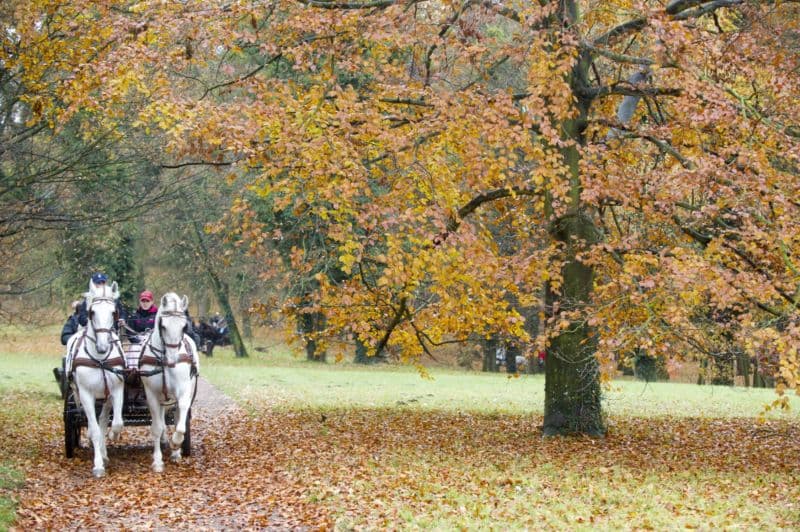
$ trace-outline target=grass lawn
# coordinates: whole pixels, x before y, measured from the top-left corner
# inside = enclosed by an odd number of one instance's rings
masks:
[[[770,411],[759,421],[764,405],[776,398],[772,390],[625,381],[614,382],[604,395],[610,430],[606,439],[570,438],[542,439],[540,434],[544,381],[541,376],[492,374],[436,369],[425,379],[413,368],[385,365],[317,364],[294,358],[285,346],[277,345],[246,360],[235,359],[230,349],[215,349],[215,357],[201,360],[201,374],[237,400],[251,415],[226,424],[226,433],[206,436],[228,450],[227,438],[236,433],[235,457],[253,465],[236,479],[242,493],[278,489],[274,504],[291,509],[296,504],[322,508],[336,529],[437,529],[441,530],[714,528],[793,529],[800,527],[800,485],[796,482],[800,458],[800,400],[792,395],[790,412]],[[60,419],[61,403],[51,369],[61,362],[55,331],[6,331],[0,352],[0,396],[0,530],[11,526],[17,494],[33,463],[47,459],[62,434],[47,435],[57,442],[43,442],[24,429],[31,423],[51,426]]]
[[[522,374],[515,378],[503,373],[485,373],[456,370],[432,369],[427,379],[412,367],[382,364],[366,367],[349,363],[316,363],[297,358],[284,346],[277,346],[268,353],[253,352],[249,359],[235,359],[231,348],[216,348],[214,357],[202,359],[201,373],[226,392],[244,402],[257,398],[258,402],[289,409],[308,408],[362,408],[409,407],[425,409],[509,414],[542,413],[544,401],[544,376]],[[604,407],[611,418],[619,416],[650,417],[703,417],[707,418],[756,417],[763,414],[772,419],[800,419],[800,396],[789,396],[791,411],[786,413],[778,411],[764,412],[766,406],[777,398],[773,389],[697,385],[681,383],[648,383],[632,380],[613,381],[604,391]]]

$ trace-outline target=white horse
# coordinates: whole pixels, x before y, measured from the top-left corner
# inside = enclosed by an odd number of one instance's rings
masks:
[[[108,428],[109,414],[113,406],[113,418],[109,437],[112,441],[118,438],[123,428],[122,410],[124,391],[124,360],[119,340],[113,329],[116,319],[116,301],[120,295],[116,281],[110,287],[104,284],[97,286],[90,280],[89,291],[86,295],[87,317],[87,326],[68,341],[67,350],[67,374],[71,376],[71,385],[78,403],[82,408],[87,418],[88,434],[94,448],[94,460],[92,472],[95,477],[102,477],[105,473],[105,466],[108,462],[105,435]],[[104,401],[99,417],[96,414],[95,402],[98,398]]]
[[[140,374],[144,386],[151,415],[151,433],[154,444],[152,469],[156,472],[162,472],[164,468],[160,443],[166,432],[165,413],[172,405],[176,405],[175,428],[170,443],[172,460],[177,463],[181,457],[181,445],[184,439],[188,413],[195,395],[199,368],[196,344],[186,333],[188,326],[186,311],[188,304],[188,297],[179,298],[173,291],[162,296],[155,320],[155,328],[143,345],[140,363]]]

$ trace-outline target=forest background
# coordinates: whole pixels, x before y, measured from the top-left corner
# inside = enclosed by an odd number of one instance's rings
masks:
[[[798,119],[798,3],[745,1],[595,2],[406,1],[76,2],[10,1],[0,7],[2,54],[0,58],[0,220],[2,316],[9,321],[50,319],[83,289],[90,272],[101,268],[119,282],[130,305],[140,289],[189,291],[198,316],[217,309],[229,318],[236,354],[246,356],[245,336],[252,323],[281,325],[302,340],[311,359],[329,350],[364,362],[388,357],[420,362],[448,345],[482,348],[486,367],[500,345],[511,360],[546,353],[544,434],[605,434],[600,385],[637,360],[655,368],[697,360],[711,382],[733,382],[736,367],[753,383],[770,381],[779,393],[774,406],[786,405],[784,392],[798,389],[800,277],[800,123]]]

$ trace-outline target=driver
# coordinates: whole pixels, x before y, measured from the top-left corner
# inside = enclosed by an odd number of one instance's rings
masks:
[[[153,295],[151,291],[145,290],[139,294],[139,305],[135,312],[128,318],[127,323],[128,328],[137,333],[143,333],[154,328],[156,315],[158,311],[158,307],[153,302]],[[135,341],[132,337],[131,341]]]
[[[87,325],[88,319],[88,314],[85,297],[79,306],[77,311],[79,324],[84,327]],[[103,286],[107,283],[108,277],[105,273],[97,272],[91,275],[91,280],[95,286]],[[125,309],[118,299],[116,302],[116,307],[118,318],[118,324],[124,324],[127,317],[127,313]]]

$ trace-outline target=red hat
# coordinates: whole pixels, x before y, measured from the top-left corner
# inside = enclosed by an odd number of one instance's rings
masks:
[[[142,300],[153,301],[153,295],[151,291],[148,290],[142,291],[139,296],[139,300],[142,301]]]

